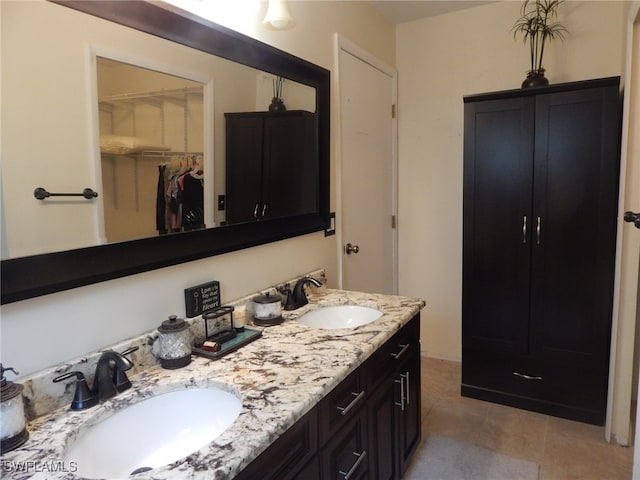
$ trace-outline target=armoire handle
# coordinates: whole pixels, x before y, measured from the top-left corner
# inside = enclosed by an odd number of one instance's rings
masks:
[[[528,243],[526,242],[527,228],[527,216],[525,215],[523,216],[522,233],[522,243],[524,244]]]
[[[525,374],[518,372],[513,372],[513,375],[528,380],[543,380],[543,377],[539,376],[534,376]]]
[[[541,244],[541,217],[538,216],[537,218],[536,231],[536,244],[539,245]]]

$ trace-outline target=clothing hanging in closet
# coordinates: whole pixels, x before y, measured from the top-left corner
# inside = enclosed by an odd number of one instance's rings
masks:
[[[159,165],[156,218],[156,227],[160,235],[169,233],[194,230],[204,228],[204,196],[202,162],[202,156],[198,155],[174,156],[169,162]]]

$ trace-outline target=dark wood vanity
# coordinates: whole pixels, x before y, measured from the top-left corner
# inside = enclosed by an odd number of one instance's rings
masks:
[[[385,480],[397,480],[401,478],[421,440],[420,325],[419,313],[384,344],[238,475],[237,480],[259,479],[264,480],[374,479]]]

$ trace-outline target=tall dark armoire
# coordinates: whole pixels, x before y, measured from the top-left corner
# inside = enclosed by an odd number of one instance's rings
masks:
[[[242,223],[312,213],[318,209],[318,188],[317,117],[315,113],[299,110],[278,112],[225,113],[226,129],[226,220],[228,224]]]
[[[619,76],[550,86],[465,96],[464,153],[462,395],[595,424],[605,423],[611,330],[619,171],[620,121]]]

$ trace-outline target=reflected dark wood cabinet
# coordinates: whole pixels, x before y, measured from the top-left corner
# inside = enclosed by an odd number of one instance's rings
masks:
[[[318,176],[317,165],[316,116],[311,112],[297,110],[282,112],[226,113],[226,224],[241,223],[311,213],[318,209],[317,180]]]
[[[463,279],[463,358],[461,391],[463,395],[595,424],[605,423],[613,293],[619,170],[620,112],[619,77],[465,97]]]
[[[420,315],[416,316],[400,330],[359,367],[337,386],[315,407],[284,434],[237,476],[236,480],[262,480],[267,479],[290,480],[341,479],[400,480],[421,440],[420,336]]]

